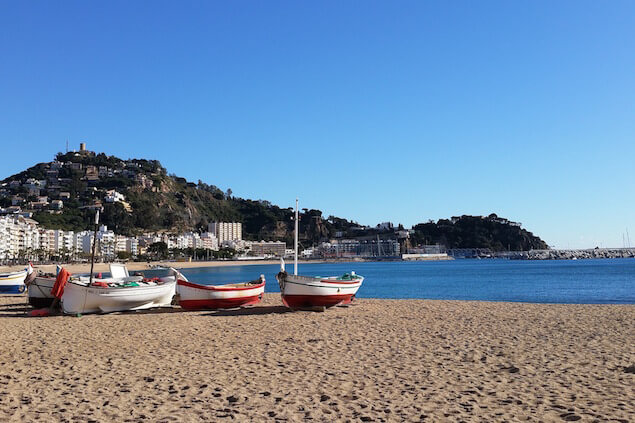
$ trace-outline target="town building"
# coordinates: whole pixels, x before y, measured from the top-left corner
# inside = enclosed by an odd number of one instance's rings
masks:
[[[69,252],[74,251],[75,247],[74,236],[74,231],[53,230],[53,242],[52,249],[49,243],[49,251],[53,251],[57,252],[62,251]]]
[[[4,260],[16,258],[29,258],[31,254],[40,247],[39,238],[38,223],[30,218],[26,218],[19,215],[13,214],[9,215],[0,216],[0,259]]]
[[[121,235],[115,235],[114,248],[115,253],[123,252],[127,252],[127,248],[128,237]]]
[[[105,258],[111,259],[115,257],[115,233],[108,229],[106,225],[101,225],[97,233],[97,237],[99,248],[100,254]]]
[[[325,258],[353,258],[357,257],[362,258],[370,258],[374,257],[381,258],[399,257],[401,249],[398,241],[393,239],[383,240],[375,240],[365,241],[346,239],[339,240],[323,243],[318,248],[319,255]]]
[[[200,238],[202,242],[202,248],[211,250],[215,250],[215,251],[219,249],[218,238],[217,240],[216,235],[210,232],[203,232],[205,233],[201,234]]]
[[[135,238],[127,238],[126,243],[126,252],[130,253],[133,256],[137,256],[139,253],[139,241]]]
[[[112,203],[125,201],[125,196],[115,190],[108,190],[104,199],[106,203]]]
[[[250,242],[250,250],[249,254],[256,257],[267,256],[284,257],[286,250],[286,243],[281,241],[262,241],[258,242]]]
[[[222,245],[226,241],[242,241],[242,223],[238,222],[213,222],[208,224],[208,231],[212,233],[217,237],[218,243]]]

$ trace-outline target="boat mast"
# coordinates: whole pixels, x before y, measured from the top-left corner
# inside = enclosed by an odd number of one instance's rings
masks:
[[[91,262],[90,275],[89,282],[89,286],[92,285],[93,279],[94,260],[95,256],[96,248],[97,236],[99,220],[99,209],[96,210],[95,221],[95,226],[93,243],[92,247]]]
[[[298,219],[298,198],[296,198],[295,214],[295,218],[294,241],[294,275],[298,274],[297,270],[298,266],[298,232],[299,228]]]

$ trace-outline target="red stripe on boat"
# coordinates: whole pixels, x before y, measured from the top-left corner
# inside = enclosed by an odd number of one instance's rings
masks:
[[[179,303],[182,308],[190,310],[211,309],[219,309],[234,308],[259,303],[261,298],[259,294],[255,296],[237,298],[217,299],[184,300],[180,300]]]
[[[316,307],[324,306],[325,307],[329,307],[341,304],[346,304],[352,301],[353,294],[343,294],[339,295],[283,295],[282,298],[283,303],[288,307],[293,308]]]
[[[353,284],[360,283],[361,281],[361,279],[360,279],[353,281],[332,280],[327,280],[323,279],[319,281],[323,283],[342,284]]]
[[[219,286],[203,285],[197,284],[187,281],[182,280],[178,280],[177,284],[181,286],[185,286],[197,289],[216,291],[239,291],[259,288],[264,286],[265,282],[260,283],[243,287],[233,287]]]

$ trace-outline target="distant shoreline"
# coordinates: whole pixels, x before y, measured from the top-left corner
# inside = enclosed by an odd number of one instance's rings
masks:
[[[590,255],[586,254],[572,255],[559,253],[552,255],[538,255],[531,257],[517,257],[457,258],[452,257],[442,258],[397,259],[372,260],[355,258],[301,260],[297,263],[305,264],[316,263],[314,264],[337,263],[394,262],[448,261],[457,260],[494,260],[541,261],[563,261],[580,259],[585,260],[628,258],[635,258],[629,255]],[[154,267],[173,267],[179,269],[258,265],[275,265],[280,263],[279,259],[270,259],[268,260],[224,260],[202,261],[131,261],[126,263],[127,268],[132,271],[150,270]],[[61,265],[72,273],[88,273],[90,269],[90,263],[67,263]],[[45,273],[55,273],[57,264],[33,264],[35,269]],[[24,264],[8,265],[0,266],[0,272],[12,272],[21,270],[25,268]],[[109,263],[98,262],[94,266],[94,272],[109,272]],[[293,265],[293,259],[286,259],[286,266]],[[612,251],[621,249],[604,249],[604,251]],[[580,252],[586,252],[594,250],[580,250]],[[631,251],[635,249],[626,249]]]
[[[221,260],[217,261],[188,261],[178,262],[180,261],[127,262],[126,267],[131,271],[139,271],[152,269],[154,267],[172,267],[182,269],[188,268],[209,267],[220,267],[246,265],[254,265],[261,264],[265,265],[276,264],[280,264],[279,260]],[[90,272],[90,263],[69,263],[60,265],[72,273],[86,273]],[[57,264],[48,264],[40,265],[34,264],[33,267],[45,273],[55,273]],[[94,268],[94,272],[108,272],[110,263],[103,263],[95,263]],[[11,266],[0,266],[0,271],[4,272],[21,270],[26,266],[22,265],[13,265]]]
[[[214,267],[241,266],[252,265],[279,265],[281,260],[276,259],[272,260],[226,260],[204,261],[179,261],[127,262],[126,267],[131,271],[139,271],[148,270],[158,266],[165,267],[173,267],[179,269]],[[60,265],[72,273],[86,273],[90,272],[90,263],[71,263]],[[321,259],[319,260],[300,260],[297,262],[303,264],[312,263],[358,263],[362,261],[358,260],[325,260]],[[35,264],[32,267],[45,273],[55,273],[57,264],[45,264],[41,265]],[[10,266],[0,266],[0,272],[7,272],[16,271],[24,269],[25,265],[12,265]],[[94,264],[94,272],[109,272],[109,263],[100,263]],[[293,265],[293,260],[286,260],[286,266]]]
[[[156,266],[167,267],[172,267],[180,269],[211,267],[241,266],[250,265],[269,265],[280,264],[280,259],[256,260],[232,260],[192,261],[130,261],[125,264],[129,271],[137,271],[148,270]],[[343,258],[339,259],[323,259],[299,260],[298,263],[305,264],[314,263],[318,264],[327,263],[349,263],[372,262],[386,262],[391,261],[398,262],[415,260],[390,259],[380,260],[371,260],[356,258]],[[72,273],[86,273],[90,272],[90,263],[66,263],[61,265]],[[34,264],[33,267],[45,273],[55,273],[57,264]],[[18,271],[24,269],[25,265],[18,265],[0,266],[0,272],[5,272]],[[99,262],[94,265],[94,272],[105,272],[109,271],[109,263],[105,263]],[[451,260],[451,258],[430,258],[426,259],[420,259],[417,261],[428,261]],[[293,259],[285,259],[286,266],[293,265]]]

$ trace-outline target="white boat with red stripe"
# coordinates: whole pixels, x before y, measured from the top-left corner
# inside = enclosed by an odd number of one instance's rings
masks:
[[[280,286],[282,300],[285,306],[294,309],[300,309],[320,307],[329,307],[351,303],[363,282],[364,278],[352,272],[338,277],[315,277],[296,275],[288,275],[282,267],[281,272],[276,276]]]
[[[276,277],[279,283],[282,299],[285,306],[294,309],[309,309],[324,308],[351,303],[365,278],[352,272],[339,276],[326,277],[314,276],[304,276],[298,275],[298,266],[297,262],[298,252],[298,202],[296,198],[295,219],[295,238],[294,247],[295,251],[294,264],[294,275],[286,273],[284,260],[281,258],[281,270]]]
[[[260,302],[264,292],[266,283],[264,275],[260,275],[259,279],[253,281],[220,285],[206,285],[189,282],[182,274],[178,274],[177,291],[179,305],[186,310],[221,309],[228,309],[242,307],[252,305]]]

